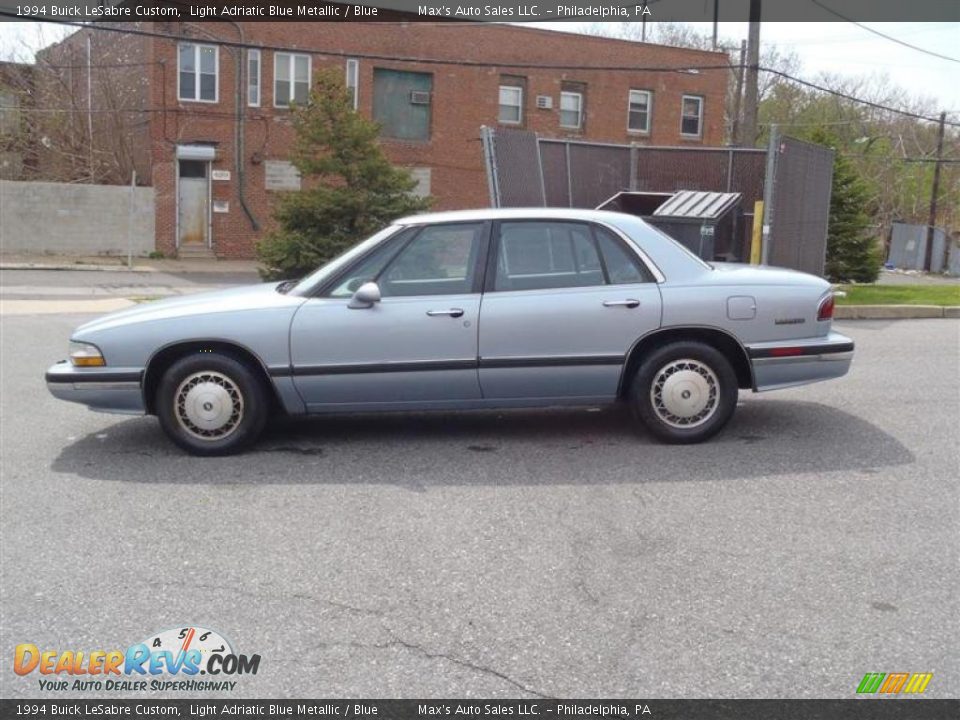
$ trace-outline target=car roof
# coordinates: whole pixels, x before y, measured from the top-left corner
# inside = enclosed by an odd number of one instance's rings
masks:
[[[528,219],[571,219],[601,222],[627,218],[637,221],[637,217],[614,212],[588,209],[554,208],[532,207],[530,208],[492,208],[419,214],[405,217],[396,221],[396,225],[413,225],[452,222]]]

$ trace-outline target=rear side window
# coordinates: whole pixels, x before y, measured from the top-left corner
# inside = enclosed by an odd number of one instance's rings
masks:
[[[535,222],[505,222],[500,224],[496,272],[493,290],[505,291],[598,286],[647,282],[652,279],[639,260],[632,254],[607,230],[582,223],[555,221]]]
[[[500,225],[498,254],[494,290],[524,290],[575,287],[601,286],[605,284],[602,266],[589,226],[577,223],[555,222],[505,222]]]

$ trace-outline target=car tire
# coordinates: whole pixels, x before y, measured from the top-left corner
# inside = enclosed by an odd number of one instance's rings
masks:
[[[225,354],[204,352],[189,355],[173,363],[164,374],[157,390],[155,406],[161,426],[168,437],[181,448],[194,455],[211,456],[233,454],[252,444],[262,432],[267,418],[269,406],[267,393],[262,381],[247,365]]]
[[[737,404],[738,384],[736,375],[728,359],[717,349],[701,342],[682,341],[668,344],[654,351],[641,362],[631,386],[630,400],[634,413],[652,435],[662,441],[673,444],[691,444],[705,441],[720,431],[732,417]]]

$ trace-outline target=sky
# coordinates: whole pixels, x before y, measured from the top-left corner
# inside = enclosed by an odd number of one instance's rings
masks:
[[[960,119],[960,23],[862,23],[868,27],[908,43],[956,59],[952,61],[934,57],[900,45],[848,22],[791,23],[769,22],[761,25],[761,44],[772,43],[784,50],[793,50],[800,56],[802,63],[800,78],[814,80],[822,71],[851,76],[886,74],[892,82],[914,96],[929,97],[941,109],[958,114],[953,119]],[[748,23],[720,23],[718,29],[719,43],[739,47],[740,40],[747,37]],[[554,30],[570,31],[590,23],[555,23],[533,23]],[[685,23],[703,34],[712,35],[712,23]]]
[[[960,119],[960,23],[863,23],[868,27],[917,46],[955,59],[955,61],[934,57],[877,36],[862,28],[847,22],[825,23],[769,23],[762,24],[761,43],[773,43],[785,50],[792,49],[800,55],[802,62],[801,78],[814,79],[823,71],[853,76],[886,74],[893,83],[913,95],[930,98],[936,106],[953,114],[952,120]],[[39,43],[37,23],[12,22],[0,24],[0,59],[6,59],[14,47],[36,49]],[[747,34],[747,23],[720,23],[720,41],[736,47]],[[589,24],[573,22],[531,23],[554,30],[575,31]],[[703,33],[712,34],[711,23],[687,23]],[[57,29],[46,28],[43,33],[48,41],[56,37]]]

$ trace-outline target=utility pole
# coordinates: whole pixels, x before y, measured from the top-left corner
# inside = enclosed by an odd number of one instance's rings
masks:
[[[718,29],[719,7],[719,0],[714,0],[713,9],[713,21],[712,44],[712,49],[716,52],[718,45]]]
[[[734,146],[742,146],[741,129],[742,120],[741,116],[742,108],[742,101],[745,71],[746,55],[747,44],[746,40],[741,40],[739,63],[737,74],[731,135],[731,144]]]
[[[91,37],[92,33],[88,32],[86,39],[87,81],[88,107],[87,126],[88,124],[88,154],[90,182],[91,184],[95,182],[94,171],[94,156],[93,133],[92,106],[92,58]]]
[[[931,271],[934,234],[937,216],[937,207],[941,169],[943,162],[943,149],[945,129],[946,111],[940,113],[936,157],[931,194],[925,253],[924,268],[927,272]]]
[[[745,104],[742,128],[742,144],[752,148],[756,142],[757,133],[758,95],[758,80],[761,4],[761,0],[750,0],[749,11],[749,27],[747,53],[747,64],[745,76]]]

